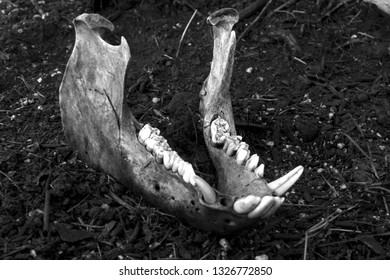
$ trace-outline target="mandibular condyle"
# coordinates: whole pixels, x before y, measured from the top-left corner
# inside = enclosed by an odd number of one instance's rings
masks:
[[[199,176],[191,163],[185,161],[171,147],[158,128],[153,127],[149,124],[141,125],[135,119],[124,101],[124,78],[130,53],[126,40],[122,38],[121,46],[112,46],[101,39],[98,30],[102,28],[113,30],[113,24],[98,14],[83,14],[74,20],[76,32],[76,43],[68,63],[60,89],[60,106],[65,135],[68,141],[79,153],[84,160],[110,174],[118,181],[143,197],[154,206],[177,217],[183,222],[204,230],[227,234],[258,224],[260,220],[270,217],[284,202],[283,194],[298,180],[303,171],[303,166],[298,166],[279,179],[269,183],[264,180],[264,164],[259,164],[260,158],[257,154],[250,155],[249,146],[236,132],[229,89],[233,66],[236,37],[232,27],[238,20],[238,11],[227,8],[215,12],[207,18],[207,22],[212,26],[214,42],[213,55],[210,72],[199,95],[200,99],[200,112],[203,119],[203,133],[208,151],[217,172],[218,180],[217,186],[212,186]]]

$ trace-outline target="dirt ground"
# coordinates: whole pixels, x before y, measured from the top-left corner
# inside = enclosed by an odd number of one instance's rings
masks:
[[[284,1],[273,1],[264,16],[251,27],[237,44],[231,90],[234,111],[238,132],[266,164],[266,178],[270,180],[301,164],[306,168],[301,178],[286,196],[286,202],[273,217],[253,228],[232,236],[220,236],[183,225],[178,220],[152,207],[101,172],[88,167],[67,144],[63,133],[58,102],[58,89],[74,43],[72,19],[84,12],[92,12],[92,1],[45,1],[7,0],[0,4],[0,259],[339,259],[390,259],[390,145],[390,84],[389,79],[390,19],[375,7],[360,1],[322,1],[321,7],[311,0],[290,1],[290,5],[276,10]],[[111,18],[116,28],[107,40],[118,45],[121,35],[127,39],[132,55],[126,89],[129,107],[138,119],[159,127],[164,135],[181,155],[193,162],[209,181],[216,180],[198,125],[198,93],[209,70],[212,53],[211,31],[205,20],[208,14],[222,7],[233,7],[240,11],[250,5],[251,1],[179,1],[119,1],[119,8],[111,5],[100,10],[101,15]],[[258,9],[251,17],[243,18],[235,27],[238,38],[262,10]],[[189,26],[176,58],[180,38],[195,8],[199,11]],[[229,243],[227,250],[220,245],[222,237]]]

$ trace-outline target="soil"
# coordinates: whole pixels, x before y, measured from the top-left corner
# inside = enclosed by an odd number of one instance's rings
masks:
[[[92,12],[92,1],[43,1],[12,0],[0,2],[0,196],[0,259],[328,259],[390,259],[390,146],[389,17],[373,6],[360,1],[317,1],[325,4],[319,7],[311,0],[292,1],[291,5],[275,11],[285,1],[273,1],[268,10],[268,16],[256,21],[237,44],[231,88],[231,93],[238,132],[266,164],[266,178],[270,181],[298,165],[306,167],[303,176],[286,195],[286,201],[273,217],[257,226],[233,236],[222,236],[197,230],[152,207],[120,185],[112,178],[80,161],[64,137],[58,103],[58,90],[75,38],[71,20],[83,12]],[[212,35],[205,19],[209,13],[223,7],[246,8],[252,1],[198,1],[191,6],[188,1],[119,1],[119,6],[110,5],[99,10],[101,14],[112,19],[116,29],[106,40],[119,45],[121,35],[127,39],[132,54],[127,81],[128,103],[136,118],[160,128],[163,134],[183,157],[190,160],[209,182],[216,179],[199,128],[198,93],[208,73],[212,56]],[[240,20],[235,29],[239,37],[261,11],[257,10],[253,16]],[[179,41],[193,12],[194,5],[199,11],[186,32],[177,57]],[[229,246],[221,245],[226,240]]]

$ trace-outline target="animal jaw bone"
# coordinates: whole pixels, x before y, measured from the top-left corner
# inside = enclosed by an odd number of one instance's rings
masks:
[[[232,158],[236,153],[242,174],[260,182],[266,187],[266,192],[240,192],[245,185],[236,186],[237,191],[223,193],[224,189],[217,191],[196,174],[191,164],[182,160],[178,154],[170,148],[168,142],[156,128],[138,123],[124,101],[124,78],[130,55],[128,44],[122,36],[120,46],[112,46],[101,39],[99,32],[102,28],[113,31],[113,24],[98,14],[84,14],[73,20],[76,32],[76,42],[62,81],[59,99],[65,136],[70,144],[84,160],[108,173],[132,191],[142,196],[154,206],[175,216],[182,221],[200,229],[226,234],[238,231],[258,223],[260,219],[265,218],[273,214],[284,200],[271,194],[281,195],[288,188],[285,183],[290,184],[302,173],[301,168],[283,179],[268,185],[258,177],[263,177],[264,169],[262,165],[256,167],[259,159],[254,156],[249,159],[247,147],[239,136],[235,136],[235,129],[231,111],[225,109],[227,116],[222,116],[219,123],[214,122],[216,130],[222,137],[216,137],[216,147],[212,146],[207,137],[208,149],[211,145],[222,157],[223,161],[238,167],[237,163]],[[209,79],[206,83],[208,91],[212,85],[218,85],[219,76],[213,76],[217,67],[222,67],[226,59],[215,57]],[[221,20],[218,12],[209,17],[209,22],[225,27],[224,21],[229,22],[230,15]],[[208,103],[202,100],[203,112],[208,112]],[[215,163],[215,151],[210,151],[214,161]],[[215,36],[216,42],[226,43]],[[231,67],[219,69],[231,71]],[[210,132],[205,131],[205,135],[210,136]],[[230,153],[232,157],[226,156],[225,153]],[[235,10],[227,10],[228,14]],[[231,109],[231,103],[226,105]],[[222,37],[227,34],[221,32]],[[205,124],[209,121],[205,117]],[[228,125],[221,129],[223,124]]]
[[[222,9],[208,16],[207,22],[212,26],[214,37],[213,59],[210,73],[204,84],[200,94],[200,108],[203,118],[203,131],[206,144],[211,158],[218,174],[218,192],[242,198],[237,200],[234,208],[241,212],[243,205],[247,205],[248,217],[263,216],[262,209],[267,213],[267,207],[273,208],[269,212],[274,212],[284,201],[277,197],[283,195],[298,179],[303,171],[303,167],[299,166],[274,182],[268,183],[263,179],[264,173],[264,164],[259,165],[259,155],[250,156],[249,145],[242,141],[242,136],[237,136],[234,121],[229,89],[234,59],[236,37],[232,27],[238,20],[238,12],[233,9]],[[256,202],[258,207],[254,210],[252,209]]]

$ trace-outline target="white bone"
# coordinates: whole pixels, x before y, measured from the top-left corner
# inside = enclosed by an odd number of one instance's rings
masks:
[[[247,160],[246,165],[247,169],[252,172],[252,170],[253,172],[258,165],[260,157],[256,154],[254,154]]]
[[[272,190],[273,190],[276,195],[280,196],[284,194],[299,178],[303,172],[304,168],[302,166],[298,166],[286,174],[282,177],[272,182],[268,183],[268,187]]]
[[[270,196],[264,196],[258,206],[252,211],[248,214],[248,218],[256,218],[267,212],[271,208],[272,208],[275,203],[275,201],[274,197]]]
[[[265,167],[264,164],[260,164],[254,171],[254,172],[259,178],[263,178],[264,176],[264,171]]]
[[[216,201],[216,194],[215,192],[207,182],[198,176],[196,174],[194,177],[196,187],[197,185],[201,192],[202,192],[204,201],[209,204],[214,204]]]
[[[260,197],[252,195],[248,195],[248,196],[240,198],[236,200],[233,206],[234,211],[239,214],[249,213],[250,212],[260,203],[261,199]]]

